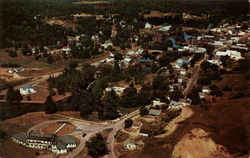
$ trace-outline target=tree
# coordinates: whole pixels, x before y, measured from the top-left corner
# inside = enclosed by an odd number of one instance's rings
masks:
[[[180,90],[176,90],[175,88],[175,90],[169,93],[169,97],[173,100],[176,101],[180,101],[178,100],[184,97],[181,91]]]
[[[49,95],[46,100],[44,104],[45,108],[46,114],[51,114],[56,113],[58,109],[57,108],[56,104],[52,98],[52,97],[53,96]]]
[[[88,154],[94,158],[98,158],[103,156],[107,154],[109,153],[107,152],[109,152],[107,147],[106,140],[99,132],[98,134],[95,135],[97,136],[92,137],[90,141],[86,142],[86,146],[88,147]]]
[[[17,53],[16,50],[12,50],[9,52],[9,56],[12,57],[17,57]]]
[[[53,56],[50,54],[48,54],[47,59],[47,63],[52,64],[54,61]]]
[[[22,99],[23,99],[22,95],[21,95],[19,90],[14,90],[13,86],[10,86],[8,90],[6,95],[6,99],[9,104],[13,104],[14,103],[19,104]]]
[[[200,66],[201,66],[202,70],[204,71],[208,71],[210,67],[210,63],[206,61],[203,61]]]
[[[74,61],[70,63],[69,66],[70,69],[74,69],[78,66],[78,62],[76,61]]]
[[[114,59],[117,61],[119,61],[123,59],[123,58],[122,54],[117,52],[117,53],[114,54]]]
[[[140,115],[143,116],[148,115],[149,111],[146,107],[142,106],[144,107],[141,107],[140,111]]]
[[[130,128],[132,126],[133,122],[133,120],[131,119],[126,119],[125,122],[125,128]]]
[[[0,140],[2,140],[5,136],[6,135],[5,131],[1,130],[0,131]]]

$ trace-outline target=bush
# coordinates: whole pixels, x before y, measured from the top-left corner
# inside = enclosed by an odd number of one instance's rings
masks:
[[[232,88],[225,86],[223,89],[223,91],[232,91]]]
[[[20,67],[20,65],[15,63],[4,63],[0,65],[0,67],[9,68],[7,67],[11,68],[15,68]]]
[[[133,122],[134,121],[130,119],[126,119],[128,120],[125,120],[125,128],[130,128],[132,126]]]

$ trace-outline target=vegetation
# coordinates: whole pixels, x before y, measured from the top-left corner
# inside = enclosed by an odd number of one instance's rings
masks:
[[[132,127],[133,121],[132,119],[128,119],[126,120],[125,121],[125,128],[129,128]]]
[[[96,136],[92,137],[90,141],[86,142],[86,146],[88,147],[88,154],[94,158],[98,158],[103,156],[107,154],[108,154],[108,150],[106,142],[106,139],[99,133],[100,134],[96,134]]]

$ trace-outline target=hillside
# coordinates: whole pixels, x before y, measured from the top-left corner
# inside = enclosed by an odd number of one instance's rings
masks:
[[[228,101],[203,105],[199,106],[185,107],[183,108],[191,108],[193,112],[193,115],[183,121],[179,122],[176,130],[170,135],[162,139],[151,138],[146,140],[146,145],[140,155],[135,157],[151,158],[156,156],[155,153],[158,153],[157,157],[164,157],[168,156],[177,157],[200,158],[205,157],[241,157],[246,156],[249,150],[249,140],[248,136],[250,132],[249,116],[250,110],[249,104],[250,98],[245,98],[241,99],[229,100]]]

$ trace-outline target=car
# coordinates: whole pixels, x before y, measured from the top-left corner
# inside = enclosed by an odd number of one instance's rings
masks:
[[[88,134],[85,133],[81,136],[84,137]]]

